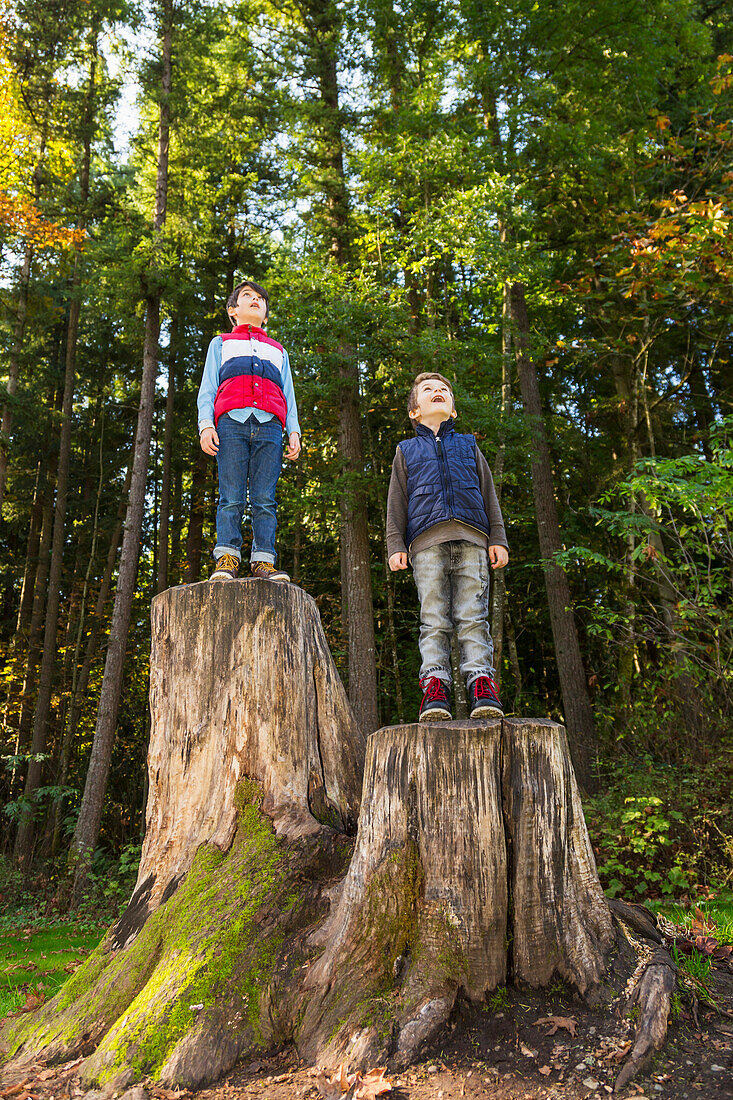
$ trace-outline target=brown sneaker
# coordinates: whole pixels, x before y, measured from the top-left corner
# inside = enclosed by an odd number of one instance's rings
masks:
[[[274,581],[289,581],[290,577],[286,572],[277,569],[270,563],[261,561],[251,562],[251,568],[252,576],[256,578]]]
[[[209,578],[211,581],[216,580],[231,580],[236,578],[238,573],[239,563],[238,559],[233,555],[225,553],[217,559],[215,569]]]

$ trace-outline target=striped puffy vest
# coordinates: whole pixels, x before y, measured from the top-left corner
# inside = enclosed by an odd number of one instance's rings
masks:
[[[255,408],[274,414],[285,427],[287,412],[287,403],[283,392],[281,371],[285,353],[283,347],[259,328],[247,325],[238,325],[229,333],[221,334],[222,350],[219,384],[214,402],[214,414],[217,425],[220,416],[232,409]]]

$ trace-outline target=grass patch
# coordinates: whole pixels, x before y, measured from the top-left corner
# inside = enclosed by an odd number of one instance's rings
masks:
[[[19,930],[0,932],[0,1019],[24,1004],[29,994],[35,994],[43,1000],[50,999],[99,943],[104,933],[101,927],[80,929],[75,921],[57,918],[41,928],[39,918],[33,924]]]
[[[721,945],[733,945],[733,893],[726,890],[717,895],[694,899],[694,904],[684,905],[666,900],[651,900],[647,904],[654,912],[659,912],[674,924],[689,929],[694,919],[694,909],[698,908],[715,927],[710,932]]]

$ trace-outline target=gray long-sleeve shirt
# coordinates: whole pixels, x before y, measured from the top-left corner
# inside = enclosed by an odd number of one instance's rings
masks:
[[[489,465],[480,450],[476,447],[477,471],[490,531],[489,536],[459,521],[452,520],[436,524],[416,537],[408,549],[405,542],[407,523],[408,502],[406,461],[402,452],[398,446],[393,462],[387,502],[386,536],[388,558],[394,554],[408,551],[412,555],[437,544],[448,541],[461,540],[487,548],[492,545],[508,546],[502,515]]]

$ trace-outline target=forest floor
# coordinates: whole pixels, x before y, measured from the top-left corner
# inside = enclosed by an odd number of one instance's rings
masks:
[[[448,1036],[419,1062],[402,1073],[387,1073],[395,1100],[470,1100],[474,1097],[489,1097],[495,1100],[573,1100],[610,1095],[621,1064],[629,1050],[635,1025],[626,1017],[586,1009],[579,1001],[518,991],[509,988],[483,1011],[467,1011],[456,1019]],[[726,1100],[733,1097],[733,975],[717,972],[714,986],[718,1003],[730,1016],[713,1011],[700,1002],[693,1015],[691,1003],[683,999],[670,1023],[667,1042],[650,1069],[622,1091],[622,1097],[639,1100]],[[255,1060],[244,1061],[222,1082],[194,1094],[150,1085],[137,1089],[126,1100],[246,1100],[339,1099],[342,1090],[300,1063],[292,1048]],[[0,1097],[15,1100],[73,1100],[84,1095],[78,1079],[78,1062],[56,1067],[33,1067],[22,1075],[3,1079]],[[87,1093],[88,1100],[103,1100],[104,1093]]]

